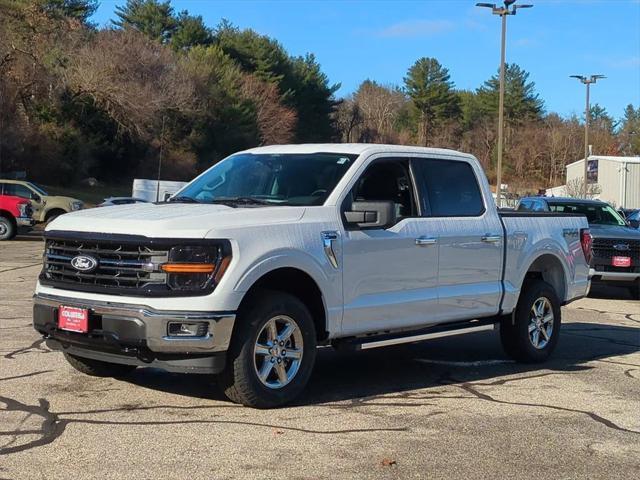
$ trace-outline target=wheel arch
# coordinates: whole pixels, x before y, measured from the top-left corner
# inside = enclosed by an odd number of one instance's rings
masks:
[[[263,274],[253,282],[244,295],[238,309],[240,311],[251,303],[256,294],[263,290],[275,290],[285,292],[295,296],[304,303],[311,313],[316,329],[317,340],[322,341],[328,339],[327,309],[324,297],[317,281],[308,273],[300,268],[287,266],[275,268]]]
[[[526,270],[521,286],[521,291],[524,284],[531,279],[541,279],[552,286],[556,294],[562,303],[566,301],[568,286],[568,275],[564,264],[558,256],[552,253],[543,253],[534,259]]]
[[[68,213],[65,209],[62,208],[57,206],[54,206],[44,211],[43,214],[42,218],[45,222],[49,220],[53,214],[57,213],[58,215],[62,215]]]

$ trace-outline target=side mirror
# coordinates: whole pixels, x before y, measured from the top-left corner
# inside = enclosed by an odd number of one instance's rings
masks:
[[[34,193],[31,193],[31,199],[35,201],[36,203],[40,203],[42,199],[41,198],[38,194]]]
[[[347,223],[361,228],[379,228],[384,229],[396,223],[396,207],[394,202],[388,201],[361,201],[352,203],[351,210],[343,212]]]
[[[640,228],[640,220],[628,220],[628,222],[629,226],[633,228],[638,229]]]

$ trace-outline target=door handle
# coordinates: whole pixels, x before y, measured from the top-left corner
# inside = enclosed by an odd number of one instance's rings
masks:
[[[437,238],[430,237],[426,237],[422,236],[415,239],[415,244],[419,246],[424,246],[433,245],[437,243]]]
[[[482,237],[482,241],[488,243],[496,243],[501,241],[502,240],[502,236],[500,235],[486,235]]]

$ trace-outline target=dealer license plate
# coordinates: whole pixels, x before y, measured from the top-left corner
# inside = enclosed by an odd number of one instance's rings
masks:
[[[88,321],[89,313],[88,309],[65,306],[60,306],[58,310],[58,327],[63,330],[82,333],[88,333]]]

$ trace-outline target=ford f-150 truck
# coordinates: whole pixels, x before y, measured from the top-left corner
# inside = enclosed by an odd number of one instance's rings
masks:
[[[86,210],[59,217],[47,227],[43,269],[35,291],[34,326],[46,339],[48,347],[62,351],[73,368],[90,375],[121,376],[142,365],[177,371],[217,374],[217,383],[232,401],[267,409],[294,400],[310,378],[318,344],[363,349],[498,328],[505,351],[520,362],[542,362],[552,353],[558,341],[562,305],[587,294],[590,236],[585,216],[497,211],[482,168],[473,156],[448,150],[385,145],[329,144],[261,147],[234,154],[204,172],[166,202]]]
[[[13,238],[19,233],[23,233],[31,229],[35,222],[32,217],[33,211],[32,207],[29,201],[19,197],[0,194],[0,241],[5,240],[9,240]]]

